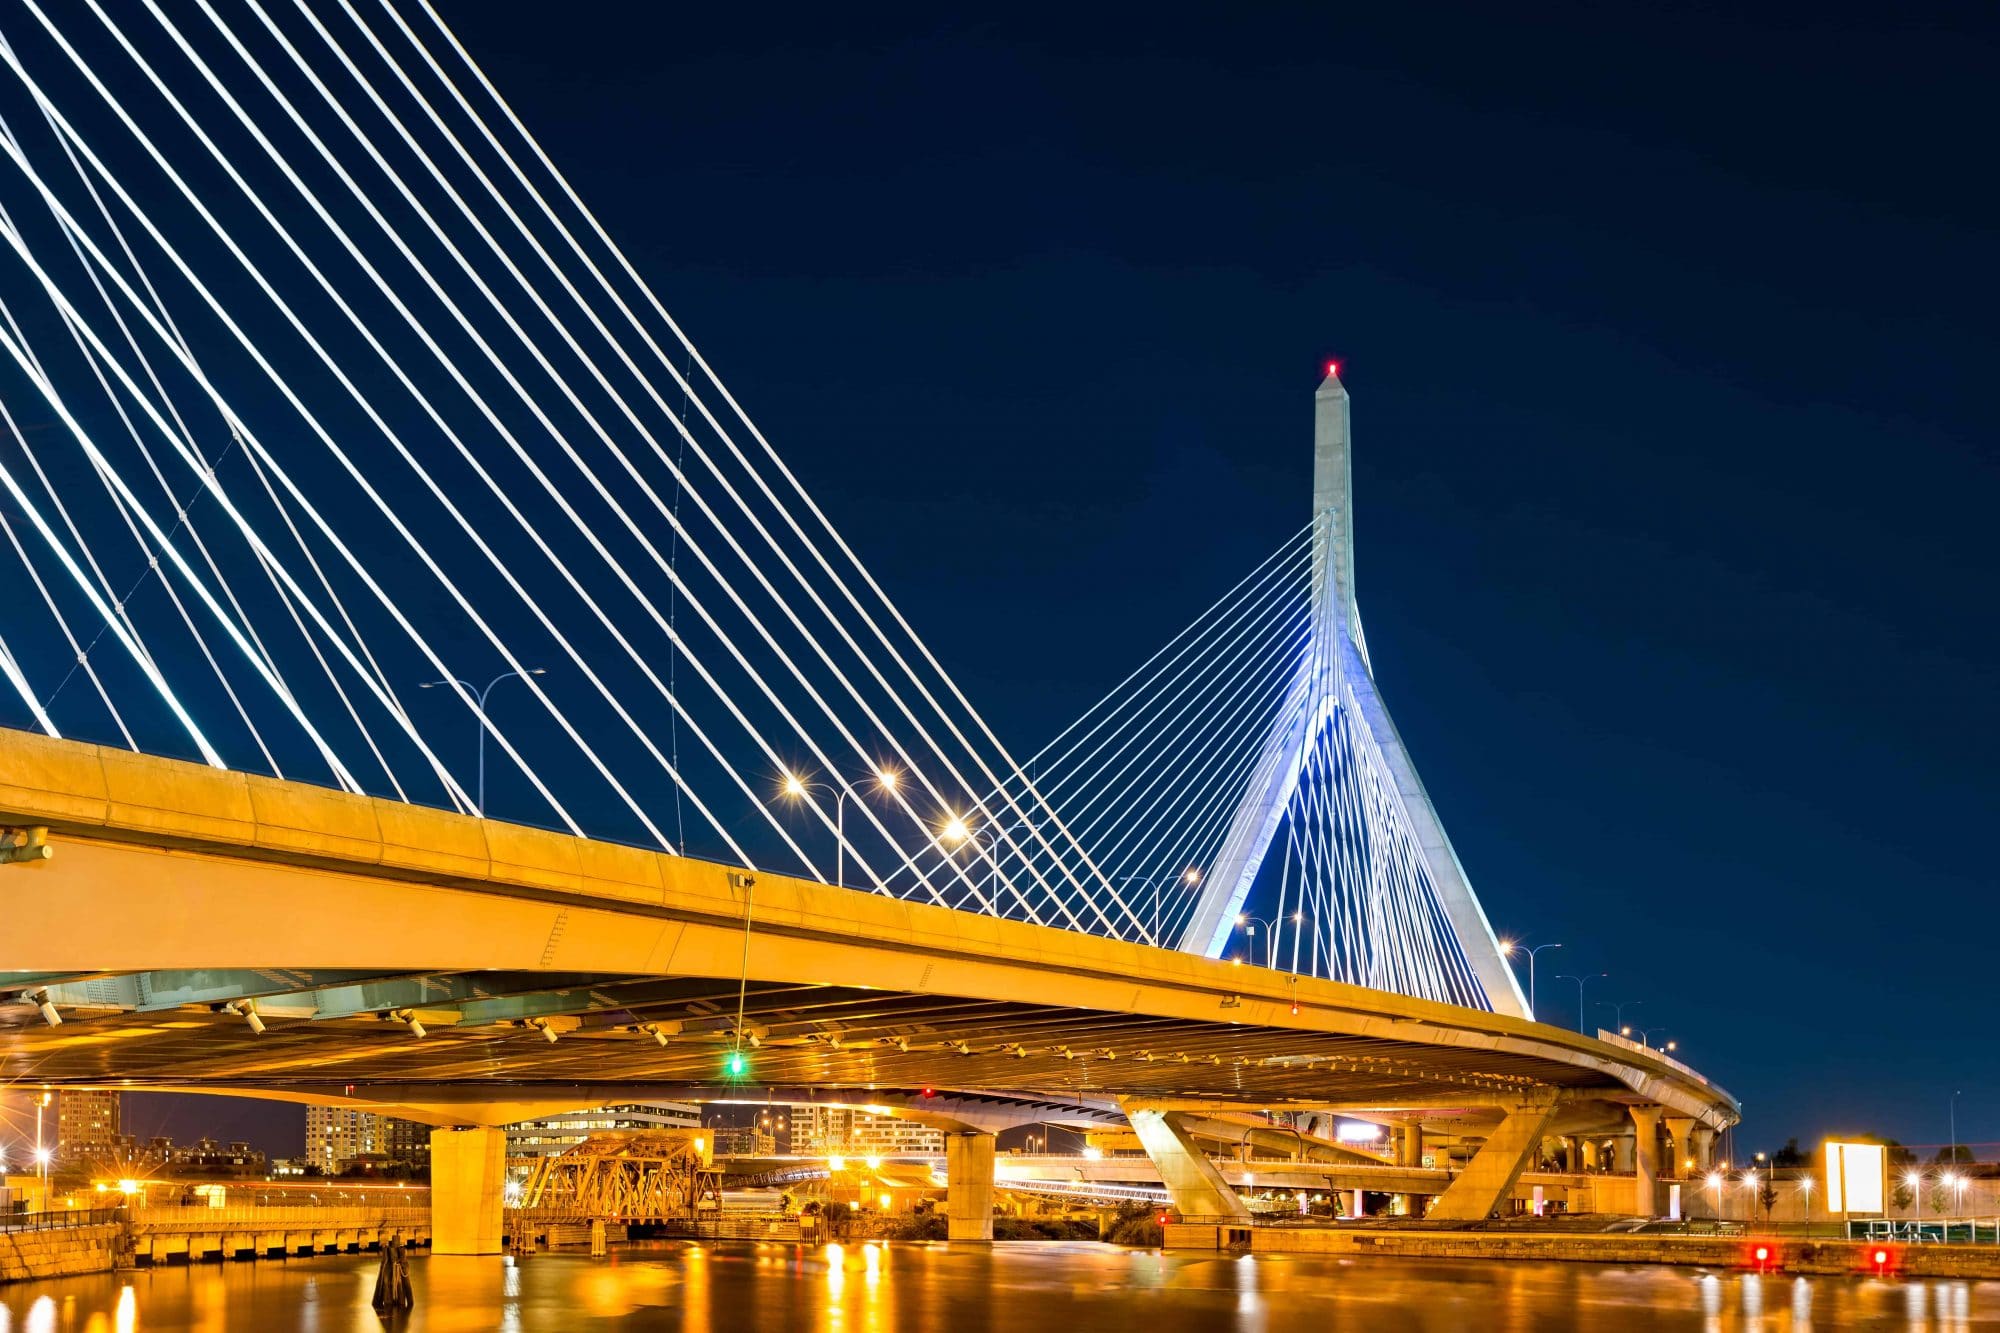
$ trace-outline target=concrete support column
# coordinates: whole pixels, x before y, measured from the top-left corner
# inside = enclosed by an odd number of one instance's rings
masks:
[[[948,1241],[992,1241],[993,1223],[995,1140],[993,1135],[979,1132],[948,1133],[946,1140]]]
[[[1355,1218],[1365,1217],[1365,1195],[1363,1189],[1357,1188],[1352,1191],[1352,1209],[1351,1216]]]
[[[1171,1197],[1174,1209],[1185,1219],[1221,1220],[1244,1225],[1250,1221],[1250,1212],[1220,1172],[1186,1132],[1178,1115],[1154,1110],[1127,1109],[1128,1120]]]
[[[1659,1172],[1658,1149],[1662,1109],[1656,1106],[1633,1106],[1628,1109],[1635,1124],[1633,1161],[1635,1213],[1643,1217],[1656,1216],[1658,1211],[1657,1182]]]
[[[435,1129],[430,1136],[431,1158],[432,1253],[440,1255],[484,1255],[502,1253],[506,1135],[499,1128]]]
[[[1428,1214],[1432,1218],[1463,1221],[1482,1220],[1494,1215],[1539,1150],[1541,1140],[1558,1107],[1553,1096],[1543,1101],[1512,1106],[1464,1170],[1458,1174]]]
[[[1563,1166],[1566,1172],[1575,1173],[1581,1169],[1578,1138],[1574,1134],[1560,1137]]]
[[[1692,1132],[1695,1126],[1694,1119],[1687,1117],[1666,1116],[1663,1121],[1671,1144],[1671,1153],[1664,1174],[1668,1179],[1691,1179],[1698,1168],[1692,1143]]]
[[[1580,1141],[1581,1169],[1588,1172],[1599,1171],[1601,1163],[1599,1142],[1593,1137],[1585,1137]]]
[[[1635,1140],[1628,1136],[1619,1136],[1612,1141],[1612,1170],[1619,1174],[1631,1174],[1635,1169],[1634,1159],[1635,1149]]]
[[[1398,1127],[1396,1163],[1399,1167],[1422,1167],[1424,1130],[1420,1123],[1412,1122]]]
[[[1715,1133],[1710,1127],[1696,1125],[1691,1132],[1691,1144],[1692,1154],[1696,1162],[1696,1171],[1702,1173],[1710,1171],[1713,1166],[1713,1148]]]

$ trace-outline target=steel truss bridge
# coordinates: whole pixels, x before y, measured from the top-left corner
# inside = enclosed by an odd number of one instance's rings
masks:
[[[368,1104],[448,1125],[484,1125],[662,1090],[739,1098],[752,1086],[890,1103],[972,1132],[1052,1105],[1080,1124],[1126,1117],[1161,1162],[1189,1155],[1176,1117],[1209,1108],[1344,1107],[1453,1125],[1505,1157],[1562,1128],[1665,1116],[1676,1144],[1736,1118],[1730,1098],[1665,1057],[1536,1025],[1376,687],[1355,596],[1348,395],[1331,367],[1316,393],[1312,506],[1296,532],[1045,747],[1023,755],[1004,744],[427,0],[212,0],[172,14],[155,0],[4,1],[0,18],[0,554],[17,595],[1,633],[0,819],[12,827],[0,876],[0,1077],[56,1086],[169,1087]],[[441,1169],[466,1175],[481,1219],[490,1142],[475,1137]],[[510,823],[485,818],[489,767],[533,799]],[[1228,1213],[1227,1186],[1195,1164],[1162,1175]],[[1264,924],[1250,968],[1221,961],[1239,916]]]

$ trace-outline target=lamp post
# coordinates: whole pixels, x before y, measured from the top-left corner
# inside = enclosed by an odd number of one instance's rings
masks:
[[[1667,1031],[1666,1027],[1644,1028],[1633,1028],[1629,1026],[1622,1026],[1619,1034],[1628,1037],[1635,1031],[1640,1035],[1642,1046],[1664,1052],[1670,1052],[1676,1049],[1677,1042],[1670,1040],[1659,1047],[1652,1047],[1650,1039],[1653,1034]]]
[[[485,746],[487,730],[486,700],[493,688],[506,679],[546,674],[546,668],[534,667],[525,672],[510,670],[495,677],[482,689],[476,690],[478,730],[478,755],[476,801],[476,813],[483,817],[486,812],[485,789]],[[461,678],[452,678],[422,683],[419,688],[428,689],[457,683],[469,691],[475,690],[472,683]]]
[[[1275,925],[1270,921],[1254,916],[1239,914],[1236,919],[1238,926],[1243,928],[1248,938],[1254,941],[1257,926],[1264,926],[1270,942],[1267,947],[1267,967],[1275,968],[1275,952],[1277,945],[1277,933]]]
[[[834,796],[836,809],[836,884],[844,887],[844,857],[846,846],[844,831],[844,801],[851,793],[849,787],[810,781],[790,772],[784,772],[780,793],[791,800],[804,799],[811,790],[826,791]],[[897,789],[899,777],[893,770],[877,767],[875,771],[876,784],[881,791],[892,792]]]
[[[1609,977],[1607,973],[1601,972],[1596,974],[1580,975],[1558,975],[1557,980],[1571,980],[1577,983],[1579,1032],[1588,1034],[1585,1025],[1584,988],[1587,981]]]
[[[1539,952],[1545,949],[1558,949],[1564,946],[1560,943],[1548,943],[1530,948],[1511,940],[1502,941],[1503,953],[1510,956],[1517,953],[1524,953],[1529,957],[1530,975],[1530,1018],[1534,1019],[1536,1002],[1536,963]]]
[[[45,1145],[44,1136],[44,1110],[50,1103],[52,1094],[45,1090],[36,1101],[36,1140],[35,1155],[42,1187],[42,1208],[47,1209],[47,1195],[46,1190],[49,1164],[52,1154]]]
[[[1623,1035],[1625,1026],[1623,1018],[1623,1010],[1628,1007],[1636,1007],[1644,1003],[1642,1000],[1629,1000],[1620,1002],[1598,1002],[1598,1007],[1608,1007],[1614,1009],[1614,1019],[1613,1030],[1618,1031]]]
[[[1157,947],[1164,947],[1161,941],[1160,922],[1161,885],[1166,882],[1180,882],[1190,888],[1198,887],[1202,881],[1202,872],[1197,868],[1191,867],[1178,874],[1147,876],[1117,876],[1111,881],[1118,885],[1133,884],[1151,887],[1151,931],[1152,943]]]

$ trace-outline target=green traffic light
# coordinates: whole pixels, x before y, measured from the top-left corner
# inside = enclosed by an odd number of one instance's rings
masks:
[[[726,1073],[731,1077],[742,1077],[747,1071],[748,1061],[744,1053],[739,1050],[730,1052],[726,1059],[725,1066]]]

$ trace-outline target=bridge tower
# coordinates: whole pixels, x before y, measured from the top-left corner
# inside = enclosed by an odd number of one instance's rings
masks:
[[[1332,363],[1315,394],[1314,527],[1310,574],[1310,637],[1295,678],[1260,753],[1179,945],[1187,951],[1218,958],[1226,947],[1235,922],[1297,796],[1308,753],[1341,720],[1366,731],[1397,800],[1431,886],[1467,963],[1494,1012],[1530,1018],[1527,1002],[1374,683],[1355,597],[1350,398]],[[1369,855],[1382,855],[1372,843]]]

